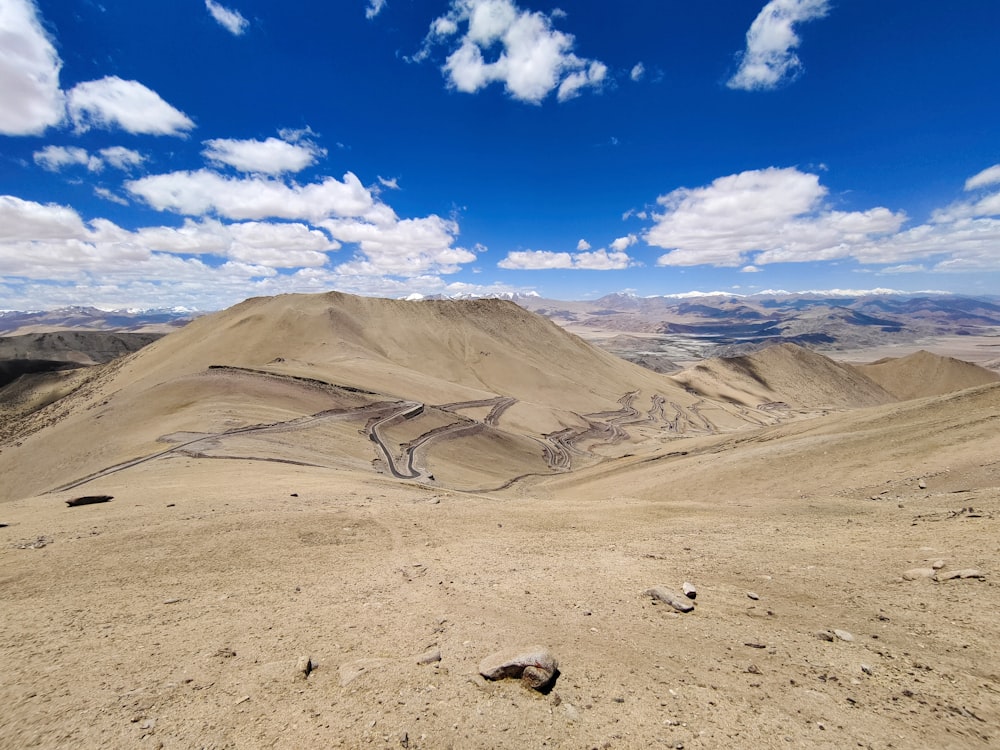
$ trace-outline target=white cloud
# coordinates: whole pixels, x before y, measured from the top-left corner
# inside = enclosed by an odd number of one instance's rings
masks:
[[[580,239],[577,244],[577,251],[585,251],[590,250],[592,246],[584,239]]]
[[[467,32],[457,40],[457,46],[447,58],[442,69],[451,87],[466,93],[474,93],[494,82],[502,82],[510,96],[521,101],[538,104],[556,89],[559,102],[577,96],[584,87],[600,87],[606,77],[607,68],[603,63],[578,57],[573,53],[574,37],[553,28],[552,19],[559,16],[523,10],[511,0],[453,0],[449,12],[433,21],[421,51],[414,58],[418,60],[427,59],[434,44],[445,43],[454,44],[454,38],[464,23]],[[493,58],[487,62],[484,54],[490,54]]]
[[[752,23],[746,35],[747,47],[741,55],[739,69],[726,84],[731,88],[746,90],[772,89],[785,80],[793,79],[802,70],[801,62],[793,50],[799,46],[800,40],[793,29],[796,24],[824,17],[829,9],[829,0],[771,0],[764,7]]]
[[[861,212],[834,212],[822,204],[828,190],[819,184],[818,176],[789,168],[769,168],[718,178],[708,186],[694,189],[681,188],[659,198],[658,202],[666,211],[653,215],[654,225],[644,237],[648,244],[671,250],[657,260],[659,265],[693,265],[740,266],[746,264],[749,253],[757,252],[753,264],[822,260],[849,256],[853,249],[870,242],[874,237],[890,235],[899,229],[906,216],[880,207]]]
[[[64,167],[76,165],[86,167],[89,171],[96,172],[102,170],[104,165],[102,160],[95,156],[91,156],[85,149],[77,147],[64,147],[51,145],[33,153],[34,162],[48,171],[55,172],[61,171]]]
[[[747,265],[740,269],[740,272],[745,273],[757,273],[761,271],[761,269],[753,265]]]
[[[609,252],[603,248],[595,251],[571,253],[567,252],[537,251],[532,250],[522,251],[512,251],[498,263],[499,267],[511,270],[541,270],[564,269],[607,270],[619,270],[627,268],[634,264],[631,258],[624,252]]]
[[[965,190],[970,191],[991,185],[1000,184],[1000,163],[990,167],[969,178],[965,184]]]
[[[365,14],[367,19],[372,19],[379,15],[384,8],[387,0],[368,0]]]
[[[117,127],[134,134],[171,135],[181,135],[195,126],[193,121],[184,114],[167,103],[155,92],[136,81],[127,81],[115,76],[111,76],[79,84],[68,92],[69,113],[77,132],[84,132],[93,127],[107,129]]]
[[[212,16],[218,23],[235,36],[240,36],[245,32],[249,25],[248,20],[238,11],[227,8],[218,3],[213,0],[205,0],[205,4],[207,9]]]
[[[130,204],[127,200],[108,189],[103,187],[97,186],[94,190],[95,195],[105,200],[124,206],[128,206]]]
[[[65,117],[65,100],[59,84],[61,60],[52,42],[41,25],[35,4],[29,0],[4,0],[0,5],[0,90],[2,97],[0,108],[0,135],[39,135],[48,127],[61,124]]]
[[[209,161],[217,165],[227,165],[244,172],[274,175],[290,172],[298,172],[313,164],[328,153],[309,140],[302,139],[292,142],[270,137],[265,140],[212,139],[204,142],[205,148],[202,153]]]
[[[88,153],[85,149],[78,147],[49,146],[33,153],[34,162],[48,171],[59,172],[66,166],[79,165],[85,166],[90,172],[100,172],[107,163],[118,169],[126,170],[132,167],[141,165],[145,160],[144,156],[138,152],[124,147],[112,147],[101,149],[98,155]]]
[[[639,62],[632,68],[630,73],[630,77],[632,81],[637,82],[643,78],[645,73],[645,67],[643,63]]]
[[[54,204],[44,204],[23,200],[15,196],[3,195],[0,199],[0,242],[11,242],[58,239],[73,239],[86,237],[86,228],[80,216],[71,208]]]
[[[116,168],[122,170],[127,170],[133,167],[141,166],[145,161],[145,156],[134,150],[119,146],[105,148],[100,150],[100,154],[107,163]]]
[[[635,234],[629,234],[629,235],[615,239],[610,246],[615,252],[623,252],[634,244],[639,240]]]
[[[381,186],[387,189],[394,190],[399,190],[400,188],[398,184],[398,178],[385,178],[378,175],[378,181]]]
[[[377,223],[347,219],[332,219],[318,224],[341,242],[359,245],[360,254],[351,261],[338,266],[337,272],[346,275],[387,275],[412,277],[427,273],[454,273],[464,264],[476,260],[475,252],[454,245],[460,230],[456,222],[433,215],[422,218],[397,220],[389,223]]]
[[[127,190],[158,210],[167,210],[186,215],[202,215],[212,213],[231,219],[259,219],[266,218],[301,219],[316,223],[332,216],[351,217],[367,217],[373,220],[391,221],[396,217],[387,206],[378,203],[353,173],[345,174],[342,182],[331,177],[307,185],[287,184],[281,180],[262,177],[229,178],[208,170],[197,170],[148,176],[125,183]]]

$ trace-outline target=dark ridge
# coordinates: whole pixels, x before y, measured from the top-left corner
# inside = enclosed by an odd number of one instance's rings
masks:
[[[106,495],[93,495],[91,496],[82,496],[66,501],[67,505],[70,507],[75,507],[93,504],[104,503],[111,501],[114,496]]]
[[[42,373],[72,369],[83,367],[78,363],[52,360],[30,359],[14,359],[0,361],[0,388],[10,384],[23,375]]]

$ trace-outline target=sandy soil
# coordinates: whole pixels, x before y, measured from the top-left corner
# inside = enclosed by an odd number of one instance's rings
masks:
[[[0,507],[0,707],[0,747],[299,748],[324,747],[444,748],[995,747],[1000,740],[1000,658],[995,619],[1000,607],[1000,385],[917,400],[676,434],[662,426],[631,428],[638,436],[575,464],[572,472],[524,478],[496,492],[460,492],[426,478],[403,482],[376,472],[376,451],[360,425],[333,424],[323,436],[356,443],[323,466],[284,463],[296,451],[323,452],[315,433],[276,428],[238,444],[270,450],[268,460],[250,460],[220,446],[193,455],[171,452],[62,492],[5,490]],[[187,429],[240,425],[252,417],[292,419],[327,405],[325,391],[250,378],[246,405],[224,389],[204,408],[183,406],[177,393],[213,394],[216,381],[191,375],[220,356],[219,350],[176,363],[168,337],[148,369],[135,357],[118,368],[113,380],[90,382],[85,398],[32,436],[0,443],[2,470],[22,487],[32,486],[26,467],[54,480],[127,455],[130,433],[142,450],[165,449],[155,438]],[[489,682],[477,674],[480,659],[500,649],[538,644],[553,651],[561,672],[547,695],[512,680]],[[518,405],[499,417],[496,436],[506,466],[529,439],[505,431],[526,421],[531,393],[521,390]],[[679,589],[686,580],[698,587],[696,611],[682,615],[642,594],[651,585]],[[95,444],[104,423],[129,428],[111,450],[59,431],[86,424]],[[975,568],[982,578],[903,580],[904,571],[938,566],[938,573]],[[622,402],[602,391],[576,398],[613,422]],[[426,362],[409,386],[446,390]],[[489,343],[456,334],[454,344],[476,359]],[[429,468],[464,446],[458,438],[428,455]],[[610,393],[616,377],[640,377],[625,367],[594,377]],[[66,501],[82,495],[111,495],[110,502],[68,508]],[[472,371],[499,384],[503,370],[491,364]],[[488,456],[487,430],[474,437],[476,455]],[[449,471],[474,473],[475,465],[455,459]],[[70,466],[49,446],[78,452]],[[394,436],[409,441],[415,430],[405,424]],[[380,359],[384,379],[396,364]],[[531,377],[507,381],[523,389]]]

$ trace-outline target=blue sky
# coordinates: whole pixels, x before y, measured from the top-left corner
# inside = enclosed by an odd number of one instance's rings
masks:
[[[585,298],[625,290],[644,295],[723,290],[746,294],[767,289],[931,289],[973,294],[1000,294],[1000,56],[996,51],[1000,4],[989,0],[771,0],[591,2],[554,3],[505,0],[341,0],[337,2],[56,0],[0,0],[0,309],[63,306],[221,308],[249,296],[331,290],[390,296],[533,291],[552,298]]]

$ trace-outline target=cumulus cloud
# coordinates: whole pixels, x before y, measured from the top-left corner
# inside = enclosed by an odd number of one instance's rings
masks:
[[[122,147],[111,147],[100,150],[99,156],[79,147],[65,147],[51,145],[33,153],[33,158],[36,164],[49,171],[58,172],[68,166],[83,166],[92,172],[100,172],[107,163],[118,169],[126,170],[132,167],[141,165],[145,159],[139,152]]]
[[[351,219],[332,219],[318,224],[343,243],[356,244],[360,252],[353,260],[338,266],[338,273],[349,275],[387,275],[411,277],[427,273],[454,273],[464,264],[476,260],[475,252],[454,245],[459,233],[457,222],[433,215],[421,218],[397,220],[389,223],[376,223]]]
[[[71,208],[54,204],[40,204],[36,202],[23,200],[15,196],[5,195],[0,197],[0,242],[82,238],[86,236],[86,228],[80,216]]]
[[[101,157],[109,164],[114,167],[121,170],[127,170],[133,167],[141,166],[145,161],[145,157],[140,152],[119,146],[105,148],[100,150]]]
[[[248,20],[238,11],[227,8],[218,3],[213,0],[205,0],[206,8],[215,20],[228,31],[235,36],[240,36],[245,32],[249,25]]]
[[[586,251],[591,249],[591,244],[584,239],[580,239],[577,244],[577,251]]]
[[[638,237],[634,234],[629,234],[629,235],[615,239],[610,246],[615,252],[622,252],[638,242]]]
[[[116,76],[111,76],[79,84],[68,92],[68,110],[77,132],[84,132],[92,128],[110,129],[117,127],[134,134],[169,135],[178,136],[193,128],[195,124],[189,117],[166,102],[155,92],[137,81],[124,80]]]
[[[645,67],[643,63],[639,62],[632,68],[630,73],[630,77],[632,81],[637,82],[643,78],[645,73]]]
[[[46,171],[57,172],[68,166],[83,166],[93,172],[100,171],[104,165],[102,159],[90,155],[85,149],[77,147],[64,147],[51,145],[33,153],[33,160]]]
[[[398,178],[385,178],[378,175],[378,181],[381,187],[392,190],[399,190]]]
[[[352,172],[347,173],[341,182],[329,176],[320,182],[303,185],[287,184],[281,180],[257,176],[233,179],[205,169],[146,176],[126,183],[126,189],[156,209],[197,216],[213,213],[226,218],[239,220],[268,218],[301,219],[315,223],[332,216],[373,217],[390,221],[396,217],[386,205],[376,203],[371,193]]]
[[[823,202],[828,190],[820,185],[818,176],[791,168],[768,168],[718,178],[708,186],[694,189],[680,188],[656,199],[665,211],[653,214],[654,226],[649,229],[644,238],[648,244],[671,250],[658,259],[658,265],[686,266],[691,265],[741,266],[746,264],[750,253],[755,253],[754,265],[777,262],[811,261],[847,257],[856,248],[876,237],[889,235],[899,230],[907,216],[880,207],[861,212],[841,212],[828,209]]]
[[[802,69],[801,62],[794,51],[801,42],[794,29],[797,24],[824,17],[829,9],[829,0],[772,0],[766,4],[752,23],[746,35],[746,50],[741,54],[739,68],[726,84],[732,89],[753,90],[773,89],[784,81],[794,79]]]
[[[289,172],[298,172],[312,165],[328,153],[311,141],[301,138],[294,142],[271,137],[264,140],[210,139],[204,142],[205,148],[201,153],[213,164],[230,166],[242,172],[276,175]]]
[[[587,270],[619,270],[627,268],[634,264],[632,260],[626,253],[618,251],[610,252],[603,248],[594,251],[574,253],[530,250],[524,251],[512,251],[497,265],[502,268],[512,270],[586,269]]]
[[[582,58],[573,53],[575,38],[554,28],[552,21],[560,15],[523,10],[511,0],[453,0],[449,12],[433,21],[417,60],[426,59],[435,45],[446,44],[453,48],[442,68],[450,87],[465,93],[474,93],[494,82],[502,82],[508,94],[519,101],[538,104],[556,90],[559,102],[575,97],[586,87],[599,88],[607,76],[607,67],[599,61]],[[463,26],[466,33],[458,35]]]
[[[51,126],[59,125],[65,119],[65,99],[59,84],[59,78],[62,62],[52,42],[42,27],[35,4],[30,0],[6,0],[0,4],[0,90],[3,94],[3,103],[0,107],[0,135],[39,135]]]

